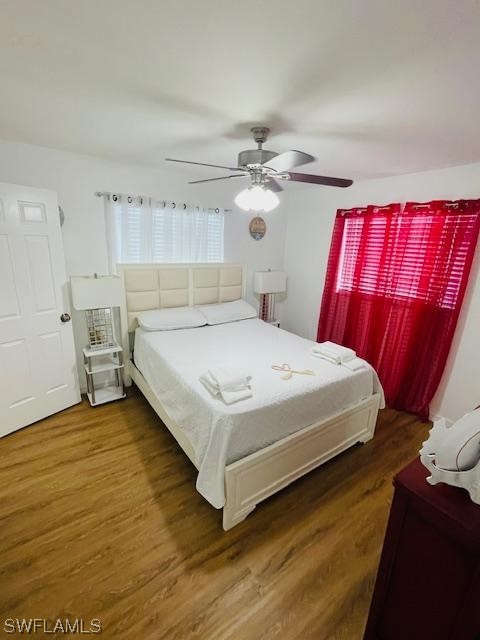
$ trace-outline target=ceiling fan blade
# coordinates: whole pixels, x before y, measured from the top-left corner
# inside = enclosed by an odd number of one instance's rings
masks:
[[[315,184],[338,187],[344,188],[353,185],[353,180],[341,178],[329,177],[309,174],[288,172],[289,180],[294,181]]]
[[[297,166],[306,164],[314,161],[316,159],[309,154],[295,150],[291,150],[280,154],[269,160],[264,165],[265,167],[270,168],[278,172],[285,172]]]
[[[283,189],[279,183],[277,181],[270,177],[269,177],[265,179],[265,184],[267,188],[274,192],[279,192],[283,191]]]
[[[181,160],[169,158],[165,158],[165,161],[181,163],[211,167],[216,168],[220,168],[232,171],[242,171],[242,169],[238,167],[232,168],[234,167],[226,167],[228,166],[210,164],[199,162]]]
[[[245,174],[237,174],[224,176],[215,178],[191,181],[190,180],[188,184],[194,184],[207,182],[221,180],[238,177],[248,177],[248,174],[244,173]]]

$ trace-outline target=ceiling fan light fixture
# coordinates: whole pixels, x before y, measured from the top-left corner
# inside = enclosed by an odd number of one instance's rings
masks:
[[[262,211],[269,212],[276,208],[280,203],[278,196],[271,190],[257,184],[249,187],[241,191],[235,198],[235,204],[245,211]]]

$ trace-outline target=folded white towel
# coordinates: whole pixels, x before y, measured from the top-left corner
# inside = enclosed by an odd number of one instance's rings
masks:
[[[252,393],[251,388],[248,382],[250,378],[245,378],[246,382],[231,387],[227,389],[219,387],[217,380],[213,376],[209,370],[207,373],[200,376],[199,380],[212,395],[216,397],[220,397],[227,405],[252,397]]]
[[[329,362],[338,366],[343,366],[347,368],[352,371],[356,371],[368,368],[366,362],[358,357],[354,357],[353,359],[340,362],[335,358],[327,355],[314,352],[311,352],[313,356]]]
[[[314,350],[312,350],[312,355],[317,358],[327,361],[333,364],[337,365],[341,364],[336,357],[328,355],[325,353],[321,353]]]
[[[368,367],[366,362],[360,358],[356,357],[351,360],[345,361],[340,364],[352,371],[356,371],[369,368]]]
[[[325,358],[332,362],[339,364],[354,359],[356,356],[356,351],[329,341],[321,343],[319,343],[313,346],[312,351],[315,355]]]
[[[218,387],[219,390],[239,390],[248,387],[250,377],[238,371],[236,371],[220,366],[209,368],[208,372],[214,382]]]

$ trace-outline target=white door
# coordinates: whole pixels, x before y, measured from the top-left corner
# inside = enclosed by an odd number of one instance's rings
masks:
[[[69,311],[63,248],[56,194],[52,191],[0,183],[0,437],[80,401],[72,327],[69,316],[60,317]]]

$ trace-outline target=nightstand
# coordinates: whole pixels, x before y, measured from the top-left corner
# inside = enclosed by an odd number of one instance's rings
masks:
[[[126,397],[125,396],[122,371],[124,367],[123,360],[123,349],[118,346],[113,346],[100,349],[94,349],[87,347],[83,349],[84,365],[87,381],[87,395],[91,405],[95,406]],[[95,388],[95,384],[94,375],[107,372],[113,372],[114,378],[114,383],[106,386]]]

